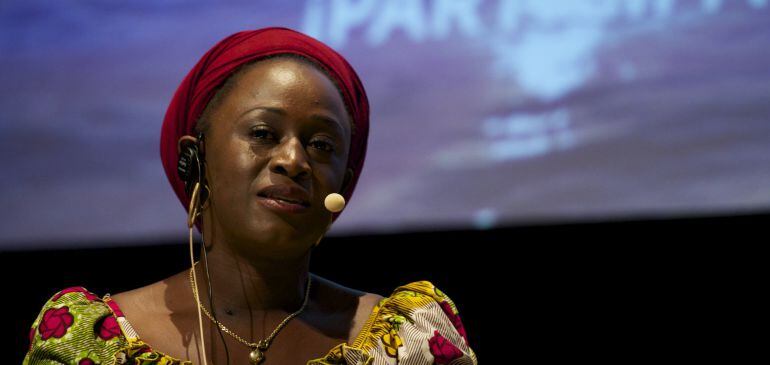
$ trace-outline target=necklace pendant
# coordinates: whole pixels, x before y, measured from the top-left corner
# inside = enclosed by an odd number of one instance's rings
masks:
[[[256,348],[250,352],[249,357],[250,363],[254,365],[258,365],[264,361],[264,354],[260,349]]]

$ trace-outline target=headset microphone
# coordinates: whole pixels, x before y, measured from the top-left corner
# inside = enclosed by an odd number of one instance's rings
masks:
[[[339,212],[343,210],[345,206],[345,200],[343,196],[339,194],[335,193],[331,193],[325,198],[324,203],[326,209],[333,213]]]

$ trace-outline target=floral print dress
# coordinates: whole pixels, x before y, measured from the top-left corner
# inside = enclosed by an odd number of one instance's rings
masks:
[[[361,331],[352,344],[342,343],[332,348],[324,357],[308,360],[307,365],[369,365],[402,364],[408,365],[429,364],[476,365],[477,357],[469,346],[467,335],[454,302],[445,294],[428,281],[419,281],[398,287],[389,297],[383,299],[375,306]],[[154,350],[151,345],[143,342],[123,314],[118,305],[108,294],[101,298],[82,287],[71,287],[59,291],[48,300],[31,326],[29,334],[29,348],[22,365],[52,365],[56,364],[89,365],[105,364],[114,365],[192,365],[191,361],[174,358]]]

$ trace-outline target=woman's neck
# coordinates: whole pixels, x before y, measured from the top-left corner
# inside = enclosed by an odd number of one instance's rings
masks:
[[[228,249],[226,245],[219,242],[214,249],[210,249],[205,257],[202,248],[199,262],[195,267],[198,291],[201,303],[210,310],[206,270],[207,263],[212,286],[214,304],[216,312],[236,316],[243,313],[265,312],[278,310],[290,313],[299,309],[303,302],[306,290],[307,281],[310,277],[309,270],[310,251],[305,255],[295,260],[279,260],[246,258]]]

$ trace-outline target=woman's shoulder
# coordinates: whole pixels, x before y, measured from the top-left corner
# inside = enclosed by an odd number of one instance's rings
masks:
[[[47,300],[30,327],[28,351],[22,364],[52,363],[81,364],[101,363],[112,357],[120,348],[126,346],[126,339],[121,330],[118,318],[110,304],[107,295],[103,298],[80,286],[73,286],[58,291]]]
[[[324,358],[307,364],[341,363],[342,358],[349,364],[372,358],[375,364],[386,364],[406,362],[423,363],[434,363],[477,364],[477,359],[467,340],[467,335],[454,301],[445,293],[428,280],[413,282],[397,287],[390,295],[379,300],[359,335],[351,345],[341,344],[334,349]]]
[[[357,303],[371,302],[370,307],[385,297],[376,293],[372,293],[352,288],[346,286],[313,273],[312,276],[313,280],[317,288],[317,295],[321,304],[326,307],[325,309],[338,311],[343,308],[353,306]]]

